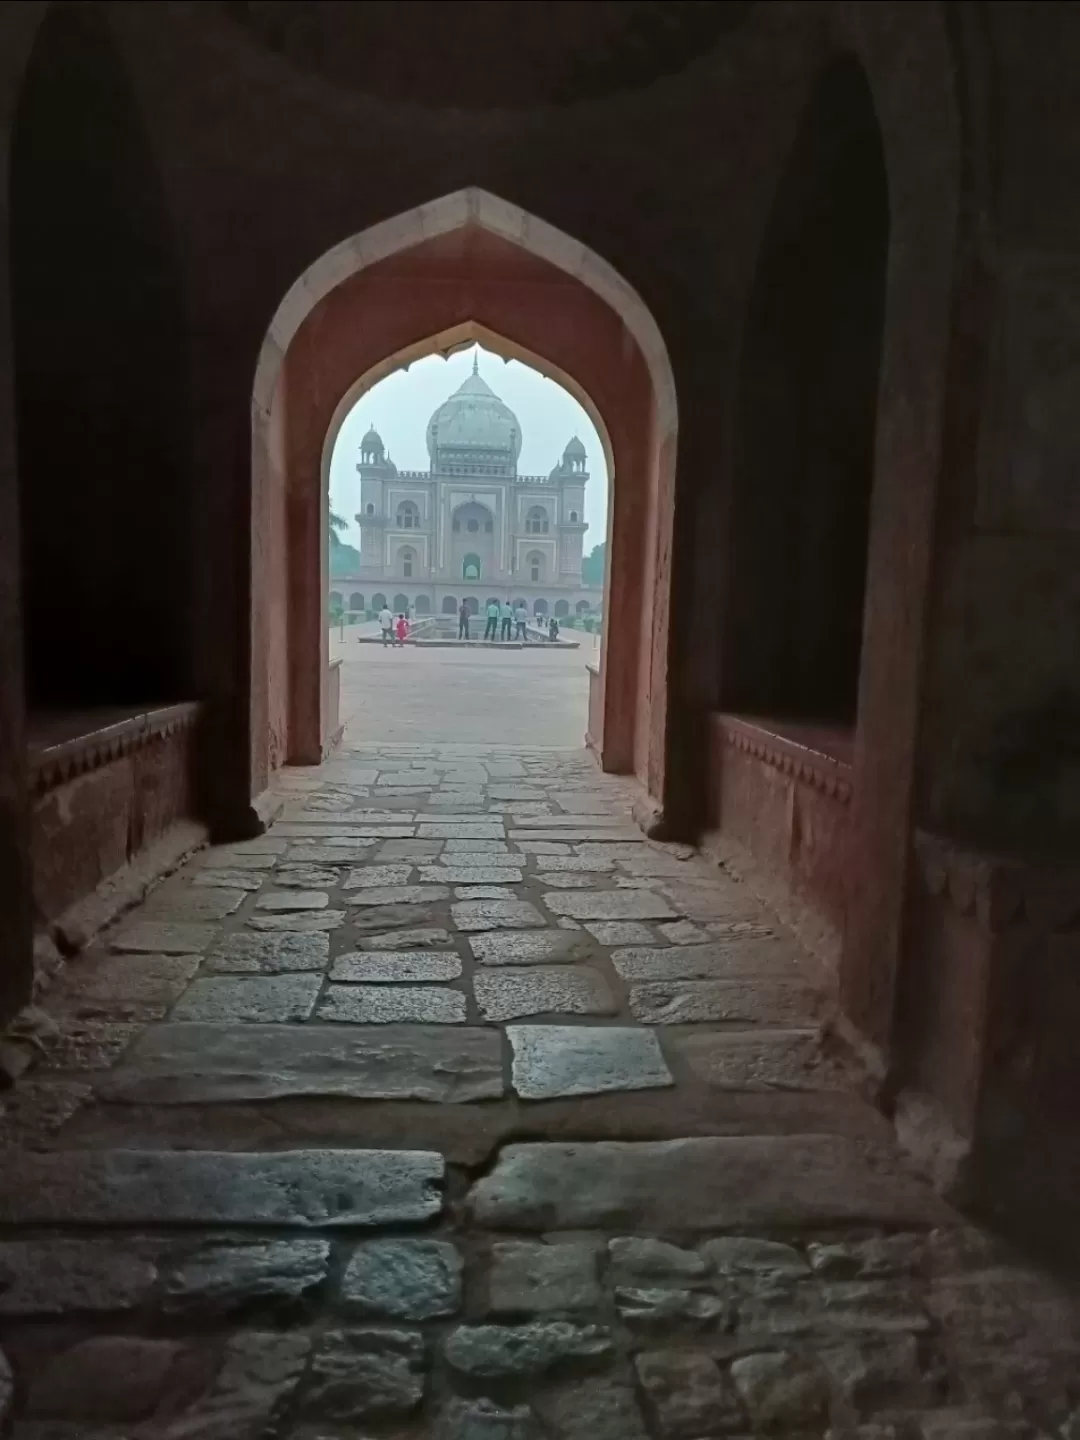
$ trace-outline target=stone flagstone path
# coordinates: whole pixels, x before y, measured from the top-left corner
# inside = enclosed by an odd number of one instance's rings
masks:
[[[0,1192],[0,1406],[17,1440],[696,1440],[755,1434],[925,1440],[1080,1437],[1080,1331],[1070,1295],[952,1212],[905,1164],[862,1076],[831,1039],[829,998],[796,944],[739,883],[685,849],[648,843],[630,820],[628,787],[597,772],[586,754],[460,746],[346,748],[318,770],[286,772],[287,808],[266,837],[201,853],[62,973],[43,1001],[55,1023],[40,1064],[5,1098]]]

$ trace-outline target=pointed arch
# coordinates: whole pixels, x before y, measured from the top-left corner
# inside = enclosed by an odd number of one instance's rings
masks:
[[[256,791],[269,780],[271,734],[287,762],[312,763],[320,758],[335,724],[327,712],[328,636],[325,621],[328,463],[334,435],[356,394],[411,357],[487,335],[501,336],[500,354],[526,358],[577,396],[593,416],[609,457],[612,564],[608,567],[605,612],[620,620],[604,643],[590,708],[590,734],[603,737],[604,768],[634,773],[661,803],[667,783],[667,642],[677,409],[671,368],[660,332],[642,299],[596,253],[534,216],[481,190],[467,189],[376,225],[318,258],[287,293],[271,323],[256,369],[253,403],[252,786]],[[271,603],[284,574],[289,603]]]

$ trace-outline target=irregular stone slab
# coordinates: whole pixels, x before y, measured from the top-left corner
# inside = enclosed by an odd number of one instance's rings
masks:
[[[505,886],[485,885],[459,885],[454,888],[454,899],[459,900],[485,900],[513,898],[514,894],[513,889]]]
[[[653,852],[647,846],[619,855],[619,869],[628,876],[639,878],[657,878],[680,879],[687,877],[687,864],[665,854]],[[594,853],[591,846],[588,853]]]
[[[208,1242],[178,1262],[167,1275],[163,1287],[163,1307],[166,1313],[224,1315],[258,1302],[295,1302],[317,1289],[326,1277],[330,1255],[330,1243],[322,1239],[294,1239],[256,1242]]]
[[[823,1051],[820,1032],[816,1029],[748,1030],[709,1031],[675,1037],[672,1043],[697,1077],[714,1088],[771,1090],[842,1088],[853,1084],[840,1062],[827,1057]]]
[[[655,928],[665,941],[672,945],[693,945],[705,943],[710,939],[709,933],[688,920],[658,923]]]
[[[516,1376],[541,1376],[557,1366],[598,1360],[612,1353],[613,1343],[609,1331],[600,1325],[580,1326],[567,1321],[550,1320],[515,1326],[483,1325],[459,1327],[448,1336],[443,1345],[444,1358],[452,1369],[469,1377],[495,1379]]]
[[[379,847],[376,858],[380,863],[400,860],[416,860],[431,859],[438,856],[443,849],[444,841],[411,838],[405,839],[388,840]]]
[[[561,889],[590,889],[594,888],[599,877],[594,873],[562,873],[545,871],[536,875],[537,882],[543,887]]]
[[[739,1303],[739,1335],[747,1345],[772,1343],[776,1338],[831,1338],[835,1341],[850,1338],[888,1337],[903,1333],[920,1334],[930,1329],[930,1319],[915,1288],[907,1282],[852,1282],[821,1286],[807,1284],[785,1287],[778,1285],[756,1285]]]
[[[345,1329],[324,1332],[314,1357],[302,1407],[303,1417],[314,1420],[341,1422],[402,1417],[414,1411],[423,1398],[425,1379],[425,1349],[422,1337],[415,1332],[377,1329]]]
[[[143,1032],[142,1024],[65,1020],[61,1032],[45,1042],[47,1047],[41,1062],[46,1070],[100,1071],[111,1068],[134,1039]],[[24,1082],[17,1094],[25,1092],[26,1086]]]
[[[716,1295],[685,1288],[669,1286],[639,1287],[617,1287],[615,1293],[616,1306],[621,1319],[633,1329],[643,1331],[662,1331],[668,1335],[675,1329],[707,1330],[716,1328],[731,1329],[736,1309],[731,1302]]]
[[[304,1371],[311,1348],[311,1337],[304,1333],[242,1332],[232,1335],[225,1344],[223,1363],[209,1392],[181,1416],[168,1423],[163,1435],[170,1440],[244,1440],[272,1433],[274,1418],[295,1388]]]
[[[482,863],[488,864],[492,855],[511,856],[510,848],[504,839],[465,839],[450,839],[445,842],[444,856],[449,857],[454,856],[453,863],[458,863],[458,855],[473,853],[484,856]]]
[[[203,972],[270,974],[297,971],[324,970],[329,958],[329,938],[324,934],[301,934],[288,932],[275,934],[254,934],[238,932],[223,937],[214,947],[203,964]]]
[[[181,923],[220,920],[235,912],[246,898],[246,889],[192,888],[178,889],[172,884],[151,893],[140,912],[149,920],[164,920]]]
[[[319,1004],[318,1017],[322,1021],[369,1025],[407,1023],[464,1025],[466,1017],[466,1000],[462,992],[439,986],[405,986],[380,984],[375,986],[330,985]]]
[[[587,821],[576,815],[555,814],[543,817],[522,819],[522,828],[527,831],[553,829],[572,831],[582,828],[591,828],[600,832],[602,836],[618,830],[631,830],[626,817],[614,815],[590,817]],[[645,838],[635,829],[630,832],[643,844]]]
[[[469,1201],[476,1220],[495,1229],[544,1230],[628,1227],[654,1232],[870,1223],[896,1226],[933,1224],[952,1213],[939,1197],[880,1153],[871,1160],[849,1140],[823,1135],[729,1136],[633,1143],[613,1142],[510,1146],[501,1151],[494,1171],[473,1186]]]
[[[433,928],[417,923],[438,919],[438,905],[424,906],[403,904],[356,907],[349,915],[350,928],[359,936],[358,943],[362,946],[364,936],[373,935],[380,949],[390,948],[391,932],[397,928],[412,933],[418,930]]]
[[[119,1336],[100,1336],[86,1339],[49,1357],[33,1374],[26,1399],[24,1413],[31,1418],[73,1421],[84,1425],[105,1422],[129,1423],[141,1420],[155,1410],[165,1394],[172,1371],[183,1351],[178,1341]]]
[[[476,870],[481,869],[491,869],[510,870],[519,869],[527,864],[527,856],[511,853],[504,847],[505,852],[476,852],[472,851],[456,852],[452,854],[444,853],[440,863],[447,868]],[[466,841],[461,844],[479,843]],[[446,842],[448,845],[455,842]]]
[[[636,921],[595,921],[585,923],[584,928],[603,946],[651,945],[656,943],[652,931],[645,925]]]
[[[562,819],[576,819],[576,817],[562,817],[550,815],[534,817],[515,816],[515,825],[522,828],[533,818],[545,827],[536,829],[512,828],[509,832],[509,839],[515,843],[528,839],[539,841],[568,843],[577,848],[585,844],[606,841],[623,844],[644,844],[644,837],[638,834],[636,843],[632,831],[598,829],[583,826],[579,819],[573,829],[555,829],[556,822]]]
[[[419,949],[449,946],[454,942],[450,931],[440,927],[418,927],[416,928],[396,930],[384,936],[372,935],[361,939],[359,943],[361,950]],[[413,913],[409,912],[410,918],[416,918]]]
[[[454,822],[449,820],[421,821],[417,827],[417,838],[440,839],[482,839],[505,840],[505,830],[502,822],[475,820]]]
[[[293,839],[303,839],[351,842],[365,839],[372,840],[396,838],[411,838],[414,834],[414,826],[410,824],[384,823],[314,823],[278,822],[274,828],[277,835]]]
[[[147,1104],[225,1103],[304,1096],[342,1096],[361,1099],[415,1099],[451,1104],[503,1096],[501,1035],[492,1029],[406,1026],[400,1029],[356,1030],[340,1025],[295,1028],[184,1024],[153,1027],[132,1049],[127,1064],[96,1088],[108,1101]]]
[[[347,1267],[341,1283],[341,1303],[347,1312],[361,1316],[421,1321],[452,1315],[461,1307],[463,1260],[453,1245],[443,1241],[389,1239],[359,1246]]]
[[[576,855],[551,854],[543,857],[543,867],[545,871],[560,873],[580,873],[601,874],[609,872],[614,869],[614,862],[609,859],[598,858],[594,859],[584,859]],[[525,841],[518,841],[518,845],[524,845]]]
[[[277,1023],[303,1021],[311,1014],[322,983],[322,974],[290,974],[273,976],[232,978],[212,976],[194,981],[174,1010],[173,1018],[178,1021]]]
[[[393,983],[445,981],[459,978],[462,972],[462,961],[456,953],[425,950],[390,950],[388,951],[351,952],[336,957],[330,972],[331,980],[353,984],[362,983]]]
[[[528,1406],[520,1405],[505,1409],[489,1399],[465,1400],[455,1398],[450,1400],[440,1413],[435,1430],[435,1440],[544,1440],[544,1435]]]
[[[892,1337],[883,1344],[880,1340],[836,1346],[820,1352],[819,1357],[837,1389],[851,1408],[863,1413],[889,1409],[921,1409],[934,1404],[934,1378],[921,1372],[918,1341],[911,1335]],[[955,1440],[957,1431],[948,1425],[941,1440]],[[961,1424],[960,1431],[973,1440],[973,1433]],[[993,1434],[1000,1437],[1000,1430],[995,1428]]]
[[[374,864],[365,867],[350,869],[345,880],[345,889],[351,889],[406,885],[414,867],[410,862],[401,864]]]
[[[615,1014],[618,1007],[614,996],[601,973],[590,967],[536,967],[497,970],[489,973],[478,972],[474,978],[474,991],[482,1018],[491,1021],[502,1021],[523,1016],[547,1014]]]
[[[127,1311],[141,1304],[156,1280],[156,1267],[150,1258],[141,1254],[131,1243],[67,1238],[35,1240],[14,1240],[0,1243],[0,1317],[68,1316],[84,1313]]]
[[[256,914],[249,917],[246,923],[252,929],[260,931],[287,932],[308,934],[331,931],[338,928],[345,922],[346,916],[344,911],[333,909],[319,911],[299,911],[276,914]]]
[[[722,1237],[704,1244],[701,1248],[702,1254],[716,1273],[722,1277],[745,1276],[753,1277],[759,1282],[806,1277],[809,1273],[809,1266],[805,1257],[792,1246],[776,1241],[746,1237]]]
[[[574,961],[588,956],[593,948],[590,941],[582,934],[570,934],[554,928],[532,933],[482,934],[470,937],[469,945],[479,966],[521,966]]]
[[[731,979],[771,977],[799,979],[795,947],[785,941],[773,940],[736,943],[699,943],[642,949],[634,948],[616,951],[611,959],[621,977],[628,980]]]
[[[197,1151],[64,1151],[0,1155],[0,1223],[11,1225],[79,1224],[94,1225],[283,1225],[307,1228],[414,1223],[436,1216],[442,1208],[440,1188],[445,1169],[442,1157],[432,1152],[300,1149],[281,1153],[248,1153]]]
[[[432,904],[449,898],[450,892],[446,885],[402,885],[375,886],[357,891],[346,898],[346,903],[352,906],[394,906]]]
[[[572,855],[571,846],[563,841],[542,841],[522,838],[518,838],[514,843],[516,849],[527,855],[531,855],[544,858],[542,862],[546,868],[554,868],[547,866],[547,857],[557,856],[568,857]]]
[[[259,890],[266,879],[265,869],[272,868],[274,857],[250,857],[268,861],[267,865],[262,867],[223,869],[202,869],[193,874],[191,882],[194,886],[237,890],[254,891]]]
[[[341,878],[339,871],[328,867],[311,864],[309,865],[298,865],[277,870],[273,878],[276,886],[299,890],[307,890],[338,886]]]
[[[421,866],[421,879],[430,882],[438,882],[453,885],[485,884],[489,885],[522,883],[523,873],[520,869],[508,866],[456,866],[452,867],[440,866]]]
[[[535,1313],[592,1310],[600,1306],[602,1295],[598,1275],[598,1244],[589,1240],[551,1243],[504,1242],[493,1245],[489,1289],[490,1308],[493,1314]]]
[[[228,847],[215,847],[203,852],[197,863],[211,873],[221,872],[226,873],[253,871],[265,871],[273,868],[278,861],[278,852],[255,853]],[[282,850],[285,842],[280,842]],[[198,878],[194,883],[200,883]]]
[[[552,1395],[542,1394],[535,1399],[537,1409],[547,1423],[554,1440],[649,1440],[631,1385],[605,1377],[590,1377],[558,1390]]]
[[[618,1286],[646,1287],[660,1283],[681,1284],[705,1277],[709,1267],[704,1258],[699,1254],[651,1237],[626,1237],[613,1239],[608,1242],[612,1281]]]
[[[176,923],[165,921],[136,921],[125,926],[111,939],[109,947],[115,953],[186,955],[200,954],[210,947],[219,929],[214,924]]]
[[[293,865],[346,866],[362,862],[377,843],[373,840],[351,840],[333,845],[311,844],[296,845],[290,848],[287,857],[288,864]],[[409,843],[399,841],[390,843]]]
[[[872,1279],[902,1277],[915,1274],[920,1268],[925,1247],[922,1237],[911,1234],[876,1236],[866,1240],[837,1242],[828,1244],[810,1244],[808,1248],[809,1260],[814,1272],[830,1279]]]
[[[62,970],[59,981],[48,994],[48,1007],[51,1013],[83,1019],[106,1019],[119,1021],[160,1019],[183,992],[199,967],[198,956],[160,955],[95,955],[80,957],[69,962]]]
[[[261,835],[245,841],[232,842],[229,846],[221,847],[222,853],[227,852],[232,854],[263,855],[269,854],[278,855],[283,854],[287,847],[286,843],[283,839],[270,835]],[[207,854],[214,854],[217,850],[211,849]]]
[[[270,891],[260,895],[256,901],[256,908],[261,911],[273,911],[277,912],[322,910],[328,906],[329,896],[323,891],[297,889],[292,891]]]
[[[631,1027],[545,1026],[510,1026],[506,1029],[513,1051],[513,1086],[520,1098],[536,1100],[613,1091],[664,1088],[674,1083],[654,1033]]]
[[[700,1436],[740,1431],[743,1423],[740,1406],[732,1383],[708,1355],[677,1351],[654,1351],[637,1355],[634,1361],[640,1383],[665,1440],[694,1440]]]
[[[765,1429],[776,1428],[813,1429],[823,1421],[828,1406],[829,1388],[824,1372],[811,1361],[788,1351],[741,1356],[732,1363],[731,1376],[738,1393],[756,1426]]]
[[[634,985],[630,988],[629,1005],[634,1018],[646,1024],[667,1025],[721,1021],[782,1026],[805,1026],[815,1015],[819,999],[810,987],[800,982],[778,980],[757,982],[741,981],[694,981],[652,982]]]
[[[633,890],[616,890],[612,891],[588,891],[544,894],[543,901],[553,914],[570,916],[577,919],[630,920],[657,918],[674,918],[675,914],[664,898],[653,891]]]
[[[454,923],[460,930],[473,932],[486,930],[544,928],[545,922],[539,911],[530,902],[518,900],[481,901],[455,902],[451,911]]]

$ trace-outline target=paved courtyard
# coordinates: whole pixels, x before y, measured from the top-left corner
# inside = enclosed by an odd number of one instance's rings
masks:
[[[264,838],[200,853],[63,973],[45,994],[40,1061],[7,1098],[0,1189],[0,1337],[13,1374],[0,1382],[16,1440],[689,1440],[758,1434],[892,1440],[984,1440],[1080,1434],[1076,1311],[1065,1294],[935,1197],[898,1154],[865,1080],[830,1037],[830,1004],[793,942],[740,884],[682,848],[647,843],[629,819],[629,791],[574,750],[376,743],[353,739],[321,769],[288,772],[286,810]],[[406,675],[427,656],[374,658],[369,673]]]
[[[583,744],[587,721],[588,689],[586,662],[599,656],[599,640],[581,631],[579,650],[532,644],[520,650],[477,645],[466,648],[406,647],[394,650],[357,643],[356,628],[346,628],[344,641],[332,631],[331,657],[344,659],[341,674],[341,719],[347,725],[350,741],[433,743],[480,742],[510,746],[574,748]],[[378,628],[364,626],[364,634]]]

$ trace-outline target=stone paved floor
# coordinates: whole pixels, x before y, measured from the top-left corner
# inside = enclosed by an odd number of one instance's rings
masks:
[[[44,1001],[55,1022],[40,1063],[7,1098],[0,1190],[0,1333],[11,1370],[0,1382],[16,1440],[420,1440],[694,1440],[756,1434],[934,1440],[1080,1435],[1076,1311],[1063,1291],[953,1214],[906,1169],[858,1074],[829,1043],[828,1006],[791,942],[742,888],[681,849],[647,844],[629,821],[626,787],[597,773],[584,753],[436,746],[345,749],[317,772],[289,772],[287,811],[265,838],[200,854],[54,982]]]

